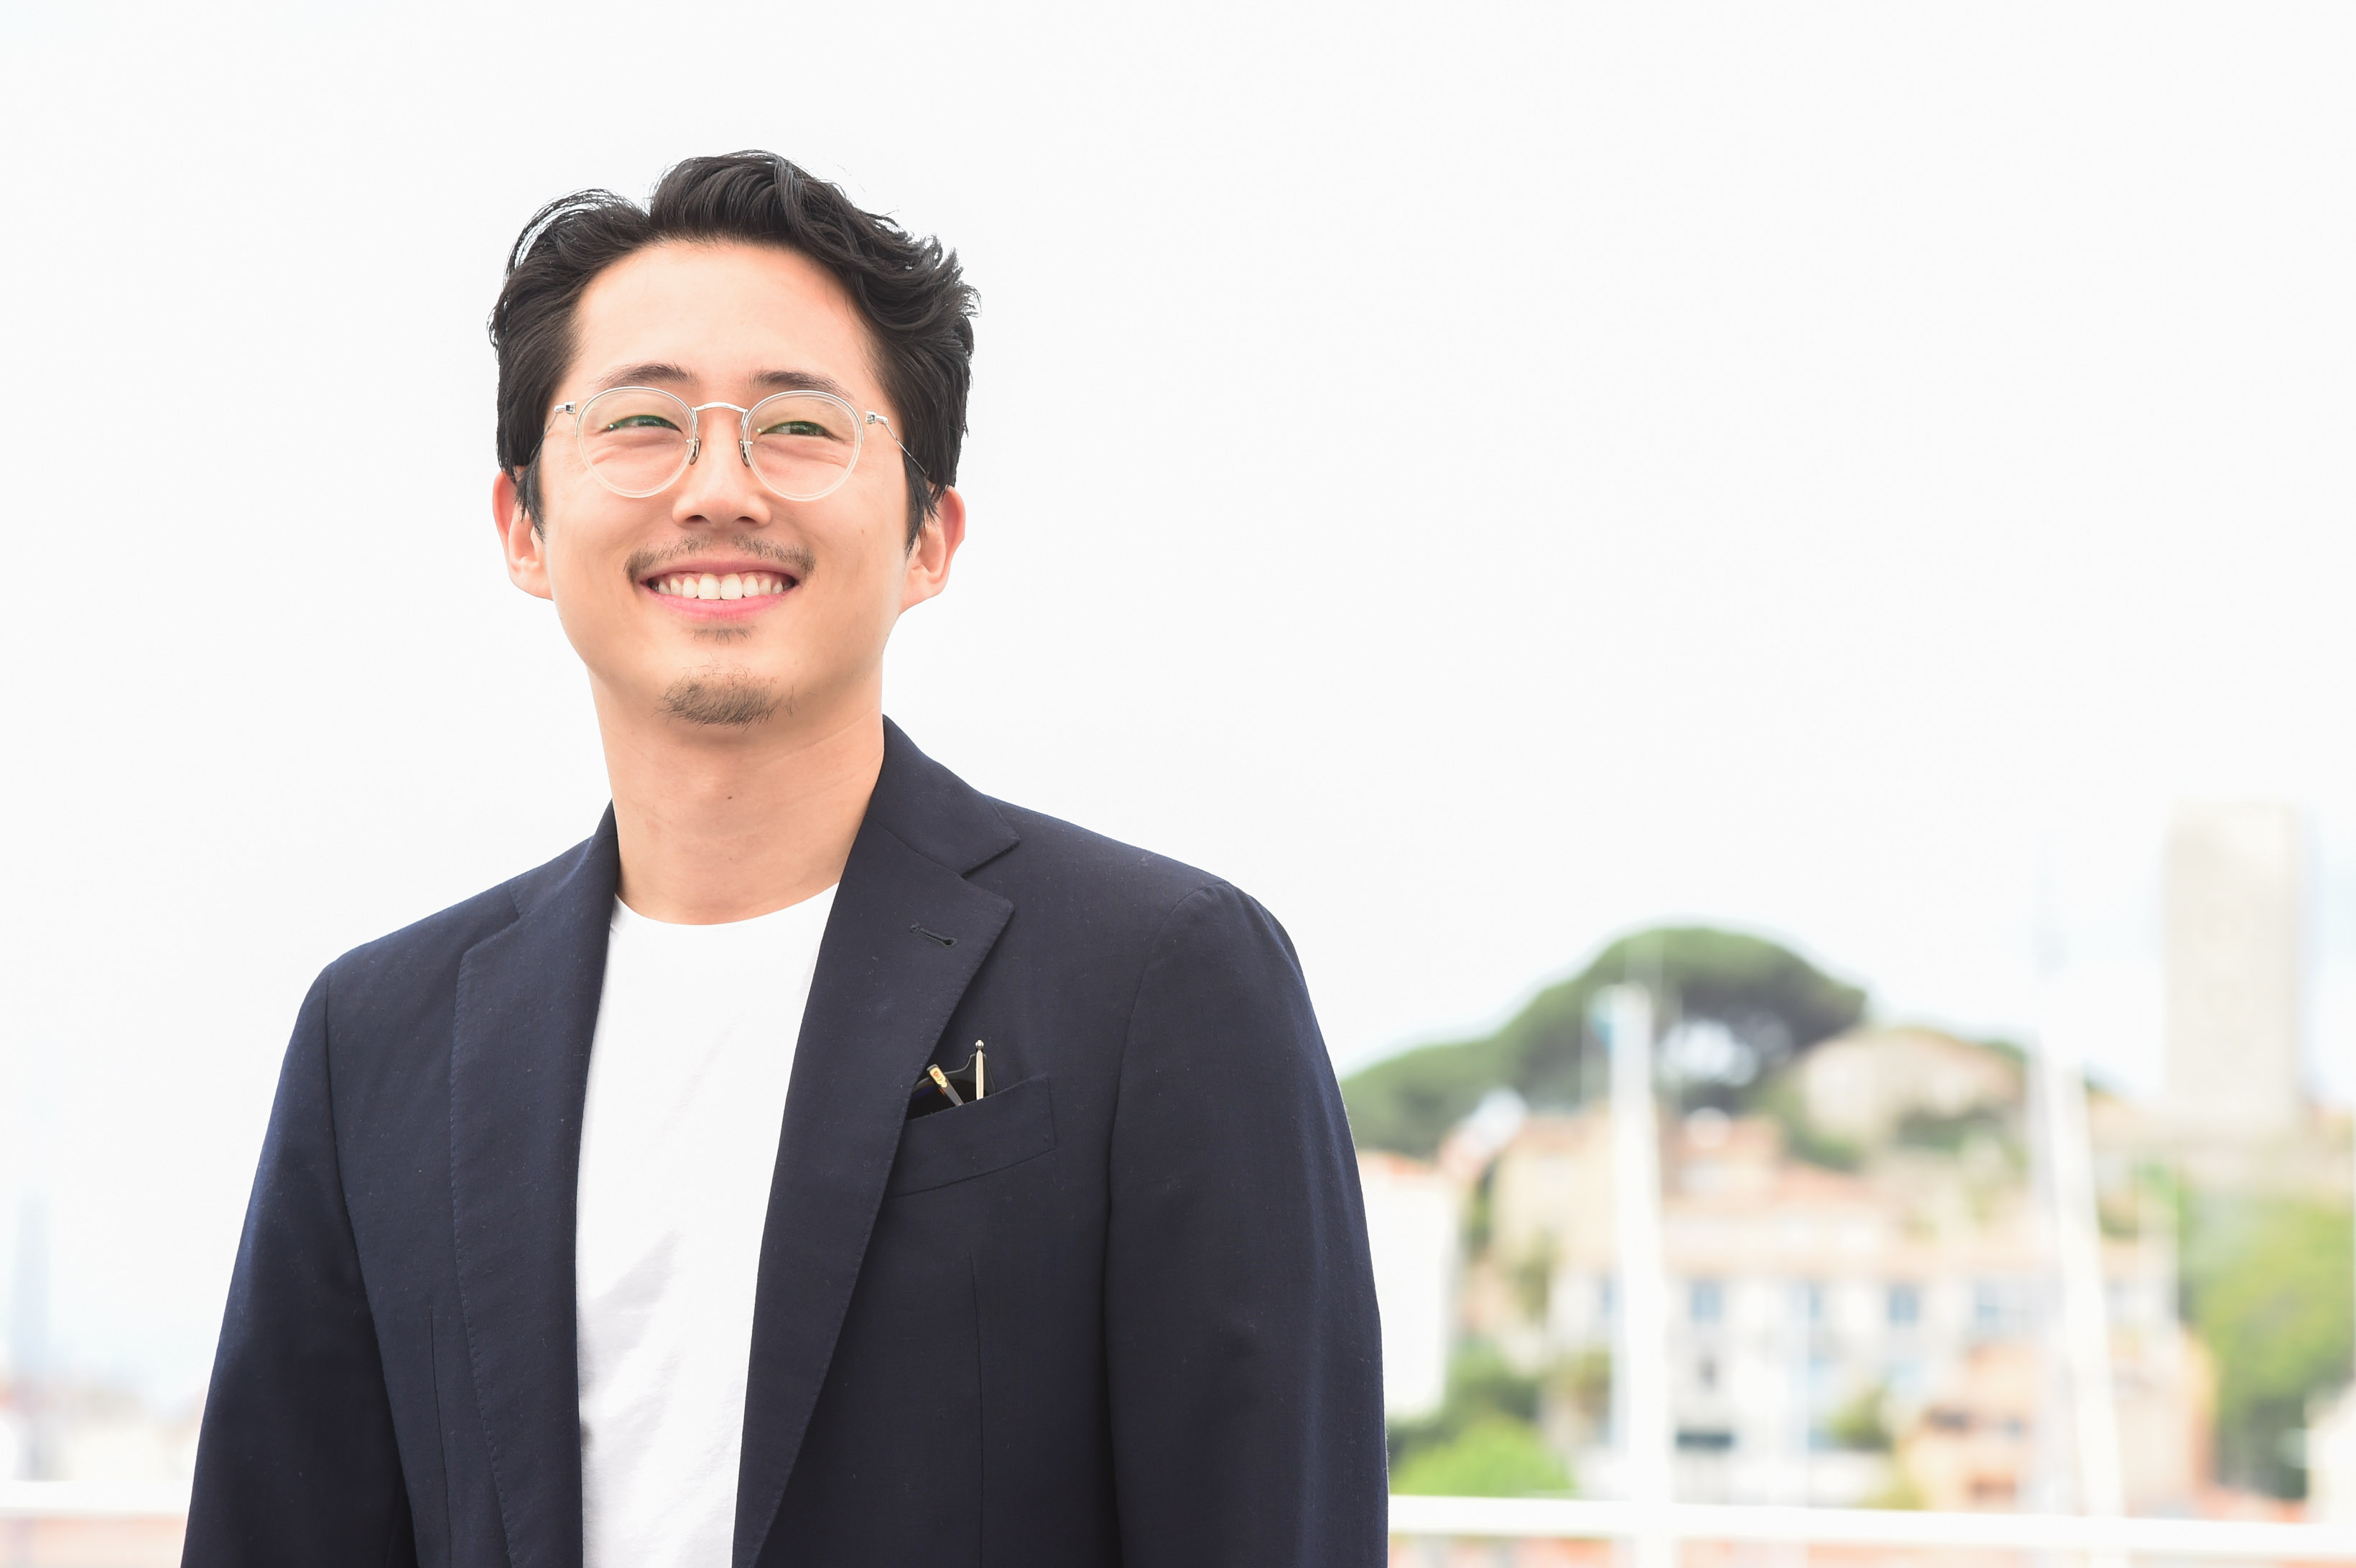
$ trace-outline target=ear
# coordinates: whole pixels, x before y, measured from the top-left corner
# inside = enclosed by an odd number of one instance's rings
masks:
[[[961,495],[952,487],[945,490],[909,549],[904,582],[903,611],[938,595],[947,585],[953,558],[965,539],[967,521]]]
[[[546,561],[544,537],[523,505],[514,477],[502,470],[494,480],[491,506],[510,582],[527,593],[544,599],[552,599]]]

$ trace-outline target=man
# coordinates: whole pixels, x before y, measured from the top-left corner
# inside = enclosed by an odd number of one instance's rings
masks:
[[[1341,1564],[1378,1561],[1387,1527],[1376,1312],[1349,1134],[1292,948],[1269,914],[1221,880],[975,793],[882,716],[881,656],[898,615],[943,590],[966,526],[955,479],[973,336],[958,264],[777,157],[747,153],[679,165],[643,209],[596,191],[552,204],[518,241],[491,326],[499,365],[495,519],[515,585],[550,601],[589,674],[614,799],[595,835],[555,861],[330,964],[304,1004],[289,1050],[240,1251],[203,1429],[185,1561],[210,1568],[407,1563],[562,1568],[752,1568],[755,1564]]]

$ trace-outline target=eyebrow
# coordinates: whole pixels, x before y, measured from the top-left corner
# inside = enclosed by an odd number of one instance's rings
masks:
[[[622,386],[657,384],[664,382],[686,382],[694,379],[691,372],[677,365],[666,362],[643,362],[616,369],[597,379],[592,385],[593,393]]]
[[[855,402],[851,392],[837,380],[821,372],[791,369],[761,371],[749,378],[750,385],[762,392],[809,391],[829,393],[850,403]],[[691,382],[698,379],[686,369],[670,362],[642,362],[613,370],[593,382],[593,393],[622,386]]]
[[[760,371],[749,379],[754,386],[765,391],[809,391],[828,393],[841,399],[847,403],[854,401],[850,391],[836,380],[820,372],[792,370]]]

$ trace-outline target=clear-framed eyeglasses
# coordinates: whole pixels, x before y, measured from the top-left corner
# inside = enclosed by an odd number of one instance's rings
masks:
[[[659,493],[677,481],[701,456],[701,413],[721,408],[740,414],[737,446],[742,459],[770,490],[789,500],[807,502],[828,497],[847,481],[859,461],[867,425],[879,425],[905,456],[906,452],[884,414],[861,412],[832,393],[804,390],[776,393],[747,408],[723,401],[691,406],[676,395],[658,388],[626,386],[604,391],[581,403],[560,403],[555,413],[573,416],[578,452],[591,475],[610,490],[625,498],[642,499]]]

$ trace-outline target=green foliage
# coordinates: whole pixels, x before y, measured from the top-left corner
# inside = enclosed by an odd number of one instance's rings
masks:
[[[1558,1397],[1568,1402],[1600,1430],[1608,1420],[1612,1397],[1612,1368],[1611,1350],[1601,1347],[1591,1347],[1558,1362],[1547,1380],[1547,1388]]]
[[[1515,1370],[1494,1347],[1474,1340],[1460,1350],[1451,1363],[1451,1387],[1445,1407],[1461,1424],[1470,1424],[1474,1418],[1487,1412],[1505,1414],[1526,1422],[1535,1420],[1537,1410],[1539,1380]]]
[[[1901,1146],[1928,1150],[1951,1155],[1957,1155],[1975,1135],[1984,1137],[2000,1146],[2010,1146],[2018,1142],[2010,1119],[1999,1106],[1978,1106],[1950,1116],[1918,1111],[1903,1115],[1894,1132],[1895,1142]]]
[[[1572,1488],[1569,1472],[1529,1423],[1502,1416],[1490,1416],[1478,1422],[1447,1442],[1421,1449],[1394,1471],[1390,1484],[1393,1493],[1451,1496],[1507,1497],[1569,1493]]]
[[[1343,1091],[1354,1135],[1358,1146],[1390,1149],[1426,1159],[1432,1155],[1447,1131],[1470,1113],[1485,1092],[1511,1079],[1514,1069],[1502,1036],[1485,1040],[1424,1047],[1369,1066],[1344,1081]]]
[[[1786,1151],[1794,1158],[1827,1170],[1852,1172],[1863,1164],[1865,1152],[1858,1143],[1819,1131],[1809,1118],[1797,1086],[1788,1072],[1771,1079],[1754,1099],[1752,1109],[1769,1115],[1782,1127]]]
[[[1415,1049],[1365,1069],[1342,1086],[1358,1144],[1429,1157],[1445,1134],[1493,1088],[1512,1087],[1538,1107],[1574,1106],[1601,1083],[1600,1055],[1590,1048],[1588,1016],[1597,991],[1625,980],[1647,983],[1684,1021],[1708,1020],[1721,1024],[1751,1055],[1755,1082],[1799,1050],[1855,1025],[1864,1014],[1864,992],[1833,980],[1779,945],[1751,936],[1703,928],[1669,928],[1638,933],[1612,943],[1578,975],[1539,993],[1520,1014],[1487,1038]],[[1701,1099],[1725,1098],[1734,1088],[1703,1092]]]
[[[1484,1341],[1472,1340],[1462,1345],[1451,1358],[1443,1405],[1437,1414],[1418,1422],[1393,1423],[1389,1431],[1390,1459],[1395,1473],[1421,1450],[1446,1444],[1484,1421],[1501,1417],[1527,1426],[1535,1422],[1538,1406],[1539,1380],[1515,1370],[1494,1347]]]
[[[1465,1208],[1462,1222],[1463,1245],[1470,1255],[1479,1256],[1488,1250],[1493,1236],[1494,1208],[1494,1165],[1483,1169],[1475,1183]]]
[[[1837,1447],[1858,1452],[1890,1452],[1894,1439],[1886,1419],[1887,1391],[1879,1385],[1862,1390],[1830,1413],[1826,1425],[1826,1434]]]
[[[1871,1509],[1908,1510],[1919,1510],[1928,1507],[1927,1499],[1918,1481],[1902,1464],[1894,1466],[1890,1479],[1883,1487],[1861,1500],[1861,1506]]]
[[[1544,1323],[1549,1305],[1555,1262],[1552,1247],[1542,1245],[1511,1264],[1505,1272],[1516,1305],[1526,1320]]]
[[[1552,1414],[1567,1418],[1573,1442],[1602,1438],[1609,1434],[1612,1400],[1612,1368],[1610,1349],[1593,1346],[1556,1361],[1544,1377],[1544,1407]]]
[[[2305,1476],[2292,1461],[2310,1397],[2340,1386],[2350,1378],[2351,1342],[2351,1221],[2348,1208],[2290,1197],[2189,1195],[2181,1206],[2180,1273],[2185,1317],[2212,1353],[2218,1369],[2218,1464],[2221,1479],[2286,1498],[2305,1495]]]

